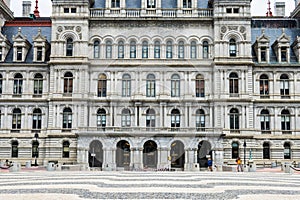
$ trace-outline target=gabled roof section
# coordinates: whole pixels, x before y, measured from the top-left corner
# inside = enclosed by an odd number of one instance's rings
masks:
[[[277,38],[272,46],[274,45],[274,46],[278,44],[283,44],[281,45],[289,46],[290,41],[290,37],[286,35],[288,34],[285,33],[285,29],[283,27],[282,32],[282,34]]]
[[[263,28],[262,30],[262,34],[261,35],[257,37],[256,42],[263,43],[269,43],[270,39],[270,37],[269,37],[265,34],[265,30]]]
[[[42,33],[41,28],[38,29],[38,34],[35,36],[33,36],[33,41],[36,42],[43,42],[47,41],[47,37],[43,35],[42,35],[41,31]]]
[[[29,41],[28,41],[26,36],[22,34],[21,29],[21,27],[19,27],[18,30],[18,32],[16,36],[13,36],[13,42],[24,42],[29,45],[30,45]]]

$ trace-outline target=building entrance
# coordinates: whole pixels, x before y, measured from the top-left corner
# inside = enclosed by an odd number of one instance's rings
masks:
[[[130,143],[129,145],[128,141],[122,140],[117,143],[116,157],[116,161],[117,167],[120,167],[129,168],[130,162]]]
[[[184,166],[185,157],[184,144],[180,141],[174,141],[171,145],[171,149],[170,153],[171,159],[171,168],[182,168],[183,170]]]
[[[103,158],[103,146],[101,142],[97,140],[95,140],[91,142],[89,146],[89,167],[98,167],[102,168]]]
[[[197,150],[198,156],[197,161],[199,164],[200,168],[206,168],[208,167],[207,160],[208,162],[208,157],[210,156],[212,160],[212,155],[211,146],[210,142],[206,141],[201,141],[198,145],[198,152]]]
[[[154,141],[150,140],[146,142],[145,141],[143,152],[143,163],[145,168],[149,167],[150,168],[156,168],[157,166],[157,145]]]

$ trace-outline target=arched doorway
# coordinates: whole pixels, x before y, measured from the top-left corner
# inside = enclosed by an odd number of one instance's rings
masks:
[[[101,169],[103,162],[103,146],[101,142],[97,140],[95,140],[91,142],[89,146],[89,167],[100,167]]]
[[[143,161],[144,167],[155,168],[157,167],[157,145],[154,141],[150,140],[146,142],[145,141],[143,152]]]
[[[184,144],[180,141],[174,141],[171,145],[171,149],[170,153],[171,159],[171,168],[184,168],[185,156]]]
[[[129,168],[130,162],[130,145],[128,141],[122,140],[117,143],[116,157],[116,161],[117,167],[120,167]]]
[[[206,141],[201,141],[198,145],[198,149],[197,153],[198,153],[197,161],[199,164],[201,169],[201,167],[203,167],[207,168],[208,167],[207,163],[208,159],[207,155],[208,156],[209,154],[212,160],[212,155],[211,146],[210,142]]]

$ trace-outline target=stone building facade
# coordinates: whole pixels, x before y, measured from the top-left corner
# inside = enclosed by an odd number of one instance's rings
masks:
[[[299,71],[299,6],[293,12],[291,18],[277,17],[252,17],[250,11],[251,1],[247,0],[117,0],[52,0],[52,18],[24,18],[6,19],[0,35],[1,53],[0,81],[1,87],[0,108],[1,112],[0,159],[16,160],[24,163],[28,160],[36,160],[41,165],[53,161],[63,164],[77,164],[84,168],[95,167],[107,170],[172,169],[179,170],[197,170],[207,167],[207,158],[211,157],[216,165],[233,164],[237,157],[252,159],[258,164],[299,161],[300,142]]]

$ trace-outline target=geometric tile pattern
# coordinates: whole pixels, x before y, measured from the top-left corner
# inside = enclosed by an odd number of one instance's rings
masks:
[[[191,199],[243,199],[247,200],[253,199],[257,200],[266,199],[270,199],[274,200],[279,199],[300,199],[300,175],[296,174],[261,172],[244,173],[230,172],[124,172],[82,171],[78,172],[70,171],[57,171],[53,172],[41,171],[32,171],[30,172],[4,173],[0,171],[0,199],[9,199],[18,200],[24,199],[59,200],[70,199],[74,200],[91,199]]]

